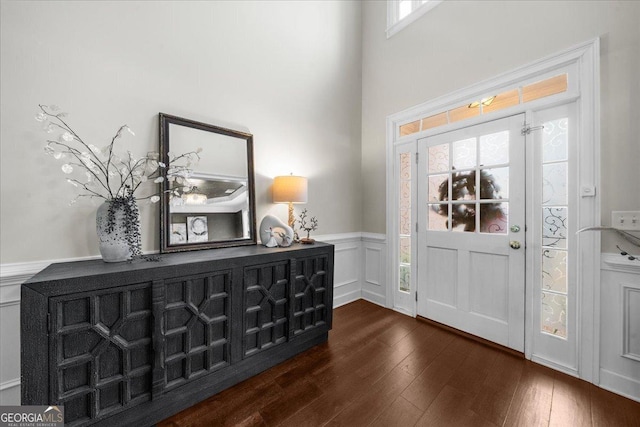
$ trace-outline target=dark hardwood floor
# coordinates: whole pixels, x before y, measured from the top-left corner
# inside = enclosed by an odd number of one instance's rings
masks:
[[[429,324],[361,300],[334,310],[334,328],[330,333],[329,341],[236,386],[218,394],[160,423],[158,427],[183,426],[403,426],[640,426],[640,404],[582,381]]]

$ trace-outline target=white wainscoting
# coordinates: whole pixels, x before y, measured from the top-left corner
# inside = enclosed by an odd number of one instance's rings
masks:
[[[600,386],[604,388],[640,402],[640,262],[628,260],[619,254],[603,254],[601,267],[600,306],[601,310],[600,335]]]
[[[317,240],[335,244],[334,289],[334,308],[361,299],[386,306],[386,294],[385,272],[386,264],[386,240],[384,235],[359,232],[320,236],[314,236]],[[53,262],[64,262],[73,260],[54,260],[50,261],[0,265],[0,405],[20,405],[20,287],[23,282]]]

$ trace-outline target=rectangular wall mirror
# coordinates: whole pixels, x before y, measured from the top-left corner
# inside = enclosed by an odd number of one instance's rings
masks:
[[[165,164],[160,222],[161,253],[256,244],[253,150],[253,135],[166,114],[159,113],[161,161]],[[196,162],[189,162],[187,158],[178,158],[184,153],[197,153],[200,159]]]

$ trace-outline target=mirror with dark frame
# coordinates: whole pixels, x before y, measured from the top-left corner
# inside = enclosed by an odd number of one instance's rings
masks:
[[[251,134],[199,122],[166,114],[160,113],[160,145],[161,161],[166,165],[163,176],[163,194],[160,212],[161,253],[256,244],[253,150],[253,138]]]

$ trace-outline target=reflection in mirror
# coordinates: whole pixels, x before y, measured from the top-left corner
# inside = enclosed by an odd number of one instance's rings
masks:
[[[165,162],[184,152],[200,152],[199,163],[188,165],[189,173],[172,177],[172,171],[168,169],[164,184],[165,196],[161,210],[161,252],[168,252],[252,244],[256,244],[255,221],[255,206],[253,184],[252,135],[176,117],[160,114],[161,150]]]

